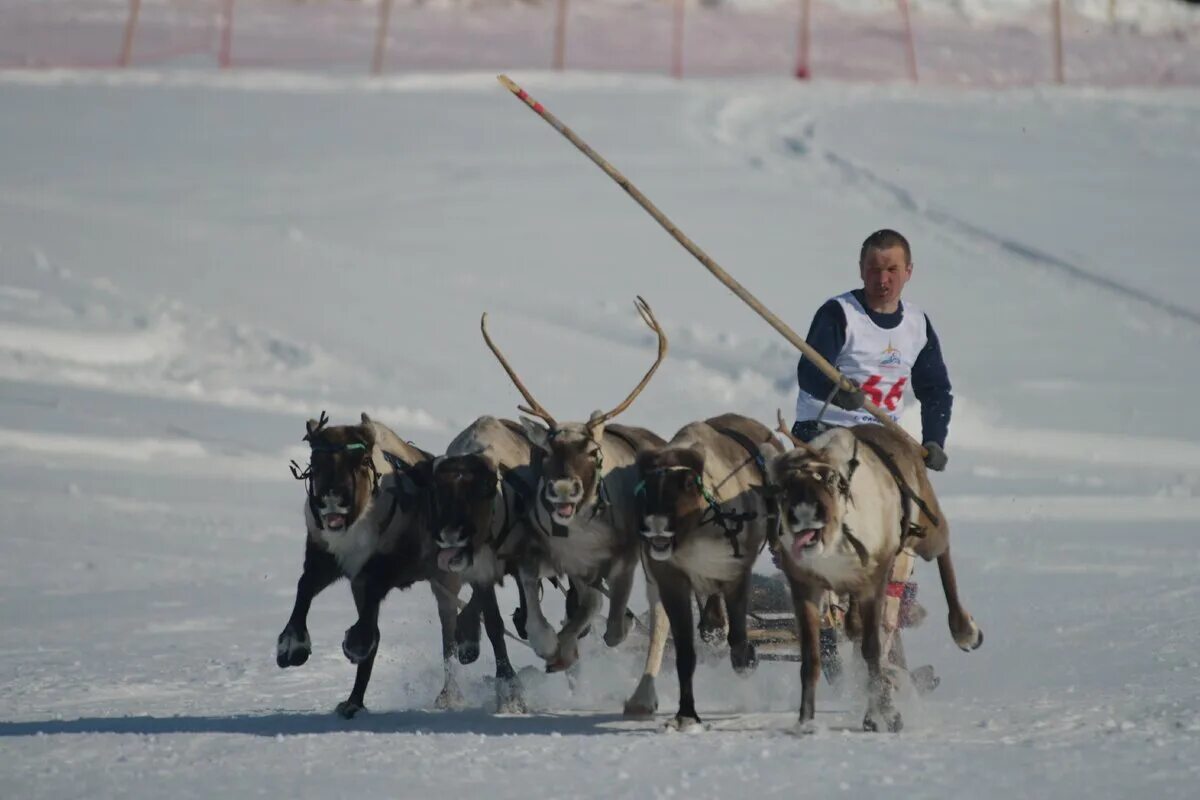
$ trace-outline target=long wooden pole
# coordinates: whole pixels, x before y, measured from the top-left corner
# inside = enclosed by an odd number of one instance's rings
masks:
[[[768,309],[683,233],[634,185],[568,127],[505,75],[498,75],[499,82],[573,144],[620,186],[715,277],[755,311],[817,367],[828,378],[844,390],[852,390],[855,386],[783,321]],[[918,443],[885,412],[868,399],[863,407],[881,423],[909,439],[919,448]]]

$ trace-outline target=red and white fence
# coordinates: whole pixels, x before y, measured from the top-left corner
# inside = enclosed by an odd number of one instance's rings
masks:
[[[664,73],[675,77],[786,74],[803,79],[888,80],[995,86],[1056,82],[1099,84],[1200,84],[1200,23],[1186,23],[1154,34],[1080,16],[1063,0],[1042,0],[1005,18],[980,20],[900,0],[782,0],[751,3],[723,0],[444,0],[438,4],[405,0],[0,0],[0,68],[196,66],[363,71],[379,74],[405,71],[542,68]]]

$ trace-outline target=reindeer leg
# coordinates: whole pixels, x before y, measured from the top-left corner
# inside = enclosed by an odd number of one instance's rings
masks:
[[[344,575],[334,557],[328,552],[318,548],[309,540],[306,545],[304,564],[301,576],[298,582],[294,606],[288,621],[277,640],[277,663],[280,668],[304,665],[311,654],[311,641],[307,628],[307,618],[313,599],[322,591]]]
[[[573,579],[571,583],[577,592],[579,598],[578,605],[558,635],[558,643],[556,655],[547,665],[547,672],[555,672],[564,670],[575,664],[579,657],[579,648],[578,641],[582,633],[590,624],[591,620],[601,607],[603,595],[597,588]]]
[[[508,656],[503,619],[498,604],[494,586],[475,588],[475,596],[480,597],[486,631],[493,650],[496,666],[496,687],[497,713],[510,714],[524,714],[529,712],[522,695],[522,687]]]
[[[628,602],[631,594],[637,559],[615,565],[608,578],[609,594],[609,610],[604,638],[605,644],[610,647],[615,647],[625,640],[633,623],[633,616],[628,610]]]
[[[672,726],[684,730],[700,725],[701,721],[696,712],[693,691],[693,679],[696,662],[696,655],[693,634],[693,617],[689,583],[685,575],[676,571],[663,575],[666,569],[659,571],[659,586],[662,603],[669,621],[676,651],[676,667],[679,684],[680,704]]]
[[[463,616],[458,612],[457,599],[461,585],[461,580],[454,576],[438,573],[431,577],[430,582],[437,606],[441,629],[444,672],[444,685],[434,702],[435,709],[456,709],[465,706],[465,700],[457,682],[456,654],[461,654],[461,644],[456,644],[457,628]],[[471,607],[469,603],[462,613],[466,614]],[[476,642],[476,656],[479,650]],[[473,595],[472,602],[476,601]]]
[[[459,663],[464,665],[473,663],[478,659],[480,652],[480,622],[483,609],[479,591],[473,587],[471,598],[458,614],[456,623],[455,634],[456,651]]]
[[[557,634],[546,619],[542,609],[539,591],[540,577],[538,568],[534,565],[522,564],[519,568],[518,575],[528,606],[527,630],[529,642],[536,654],[544,660],[553,658],[558,646]]]
[[[348,720],[364,708],[365,692],[371,676],[379,642],[378,616],[380,604],[392,587],[390,576],[391,572],[385,559],[376,556],[369,561],[352,581],[351,586],[359,616],[358,621],[347,630],[343,642],[343,652],[350,661],[358,666],[354,685],[348,699],[337,705],[336,712]]]
[[[655,688],[655,681],[660,670],[667,637],[669,630],[666,613],[660,601],[658,587],[650,571],[646,569],[646,591],[650,614],[650,640],[643,675],[633,694],[625,703],[624,716],[631,718],[652,718],[658,707],[658,700]]]
[[[802,693],[797,733],[815,733],[815,697],[822,664],[821,622],[820,607],[822,591],[819,586],[794,580],[788,577],[795,612],[799,627],[801,658],[801,677]]]
[[[758,664],[755,648],[747,639],[747,616],[750,582],[750,573],[748,569],[740,581],[727,586],[723,593],[728,619],[729,628],[728,641],[732,666],[738,674],[747,675],[755,670]]]
[[[518,577],[516,581],[516,585],[518,593],[518,608],[513,611],[512,618],[515,632],[522,640],[527,640],[528,636],[526,627],[528,618],[528,604],[524,587]]]
[[[955,643],[963,650],[968,652],[981,646],[983,642],[983,635],[982,631],[967,612],[959,600],[955,573],[948,546],[937,559],[939,572],[949,611],[949,626]]]
[[[884,586],[889,570],[882,570],[882,577],[875,589],[874,597],[861,599],[860,607],[863,625],[862,654],[868,669],[868,707],[863,723],[864,730],[874,732],[883,727],[890,732],[898,732],[902,727],[902,718],[893,705],[891,695],[892,687],[881,666],[882,646],[881,623]]]

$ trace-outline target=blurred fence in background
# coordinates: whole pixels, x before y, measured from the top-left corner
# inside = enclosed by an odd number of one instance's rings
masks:
[[[582,0],[243,0],[0,0],[0,68],[205,67],[338,70],[385,74],[422,70],[572,69],[662,73],[683,76],[779,75],[870,81],[916,81],[950,85],[1010,86],[1060,82],[1100,85],[1200,85],[1200,12],[1173,0],[976,0],[977,8],[956,0]]]

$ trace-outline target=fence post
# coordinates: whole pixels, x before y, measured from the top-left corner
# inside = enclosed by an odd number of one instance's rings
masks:
[[[118,60],[118,66],[126,68],[130,65],[135,34],[140,10],[141,0],[130,0],[130,6],[123,37],[121,49]]]
[[[811,77],[809,60],[810,56],[810,38],[811,0],[801,0],[801,12],[798,39],[798,53],[795,71],[795,78],[805,81]]]
[[[554,41],[553,68],[560,71],[565,68],[565,44],[567,17],[567,0],[558,0],[557,5]]]
[[[380,7],[377,34],[371,68],[372,74],[377,76],[382,73],[385,54],[387,43],[390,18],[393,0],[381,0]]]
[[[918,73],[914,37],[908,0],[898,0],[899,6],[905,29],[906,55],[910,77],[913,83],[918,83]]]
[[[223,70],[231,67],[232,55],[234,0],[223,0],[221,17],[220,48],[218,56],[218,64]]]
[[[1061,0],[1051,0],[1052,28],[1052,40],[1055,83],[1060,84],[1065,84],[1065,76],[1063,46],[1062,8]]]
[[[680,80],[683,76],[683,53],[685,0],[675,0],[674,4],[672,48],[672,76]]]

